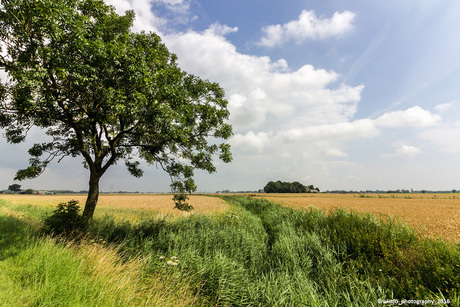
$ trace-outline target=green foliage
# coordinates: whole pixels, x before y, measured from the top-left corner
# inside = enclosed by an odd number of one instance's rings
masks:
[[[12,184],[14,185],[10,185],[8,188],[8,190],[12,191],[13,192],[17,192],[21,191],[21,185],[17,184]]]
[[[265,193],[305,193],[314,191],[315,192],[319,192],[319,189],[314,187],[313,185],[308,186],[308,187],[298,182],[291,182],[293,183],[288,182],[276,181],[277,182],[271,181],[269,182],[268,182],[264,188]]]
[[[80,208],[78,204],[79,202],[75,200],[72,200],[66,203],[59,203],[56,208],[51,215],[46,218],[44,222],[44,230],[46,234],[50,234],[58,236],[70,236],[81,235],[83,231],[85,231],[87,227],[87,223],[80,213]]]
[[[189,204],[187,202],[188,197],[183,193],[181,194],[175,194],[173,198],[173,200],[175,203],[175,208],[180,209],[178,210],[189,212],[193,210],[195,208]]]
[[[90,173],[90,191],[84,214],[90,220],[96,205],[99,181],[108,168],[121,160],[132,175],[139,177],[143,175],[138,158],[162,168],[171,176],[173,192],[180,194],[197,190],[193,178],[195,168],[212,172],[216,171],[212,158],[215,154],[224,162],[231,162],[230,145],[216,144],[218,139],[227,140],[232,134],[232,128],[226,121],[229,115],[223,89],[219,85],[182,71],[176,63],[177,57],[168,50],[156,33],[134,33],[130,31],[135,15],[131,10],[123,16],[118,15],[113,7],[107,5],[101,0],[66,0],[44,1],[0,0],[0,40],[8,47],[0,52],[0,69],[4,69],[10,78],[0,81],[0,128],[4,128],[7,142],[16,143],[24,141],[30,127],[35,126],[46,130],[52,141],[35,144],[29,150],[29,167],[18,171],[15,178],[19,180],[38,177],[52,160],[80,156]]]

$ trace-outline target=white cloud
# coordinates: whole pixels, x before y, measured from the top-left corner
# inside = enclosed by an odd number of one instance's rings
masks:
[[[190,31],[183,33],[163,36],[166,44],[171,51],[178,55],[178,61],[181,68],[202,78],[217,82],[225,89],[229,103],[230,119],[235,135],[230,141],[234,155],[239,157],[239,161],[245,156],[249,159],[254,154],[264,153],[267,157],[277,157],[275,163],[281,165],[294,160],[301,161],[297,171],[302,172],[304,168],[325,159],[343,158],[349,155],[342,148],[347,141],[373,137],[380,133],[371,119],[353,120],[364,85],[350,86],[342,84],[334,85],[339,76],[336,72],[316,68],[311,65],[305,65],[296,70],[292,70],[284,59],[274,61],[267,56],[256,56],[240,53],[225,35],[238,29],[215,24],[203,32]]]
[[[337,12],[329,19],[321,19],[316,16],[314,11],[309,11],[303,10],[298,19],[282,25],[280,24],[267,26],[262,29],[264,33],[264,37],[260,40],[259,44],[265,46],[272,47],[281,44],[286,41],[293,40],[299,43],[307,39],[322,39],[331,36],[339,36],[344,34],[353,29],[353,22],[355,18],[355,14],[349,11],[345,11],[341,13]]]
[[[143,30],[149,32],[151,31],[160,34],[167,31],[166,25],[170,23],[176,23],[184,24],[197,17],[194,16],[190,16],[190,0],[105,0],[106,3],[115,7],[118,14],[123,14],[128,10],[134,10],[136,17],[133,24],[133,31],[138,32]],[[154,6],[163,6],[170,14],[169,18],[159,17],[154,13]]]
[[[440,104],[435,107],[436,111],[440,112],[444,112],[446,111],[456,103],[456,101],[452,101],[448,103]]]
[[[273,126],[279,124],[276,118],[283,118],[294,116],[297,125],[327,124],[347,121],[355,114],[363,86],[352,87],[344,85],[340,85],[336,88],[329,86],[338,79],[338,73],[321,69],[316,69],[311,65],[306,65],[292,72],[285,60],[272,61],[268,56],[254,56],[243,54],[237,51],[235,46],[225,38],[226,34],[237,29],[214,25],[210,29],[201,32],[190,31],[186,33],[164,36],[168,48],[178,55],[179,63],[184,70],[197,75],[203,78],[218,82],[225,90],[230,103],[231,121],[237,131],[247,128],[252,129],[264,124]]]
[[[188,12],[190,8],[190,5],[188,1],[180,0],[153,0],[152,3],[156,3],[161,4],[165,6],[170,10],[176,13],[179,13],[184,14]]]
[[[368,119],[363,119],[351,122],[345,122],[323,125],[312,126],[304,128],[295,128],[282,133],[280,135],[284,140],[293,142],[302,141],[322,140],[327,139],[354,140],[353,139],[374,137],[379,134],[379,130],[375,126],[372,120]]]
[[[218,23],[214,23],[204,32],[213,34],[217,36],[224,36],[228,34],[233,33],[238,31],[238,27],[230,27],[226,25],[222,25]]]
[[[392,154],[388,154],[383,156],[383,157],[394,158],[411,158],[417,155],[422,153],[421,149],[417,147],[409,145],[402,145]]]
[[[137,0],[105,0],[106,3],[115,7],[118,14],[122,15],[128,10],[134,10],[136,17],[133,23],[133,31],[138,32],[142,31],[142,30],[150,32],[151,31],[158,33],[160,28],[166,24],[167,20],[164,18],[157,17],[152,10],[153,1]]]
[[[347,157],[348,155],[347,153],[339,149],[335,148],[331,148],[326,150],[325,155],[328,157]]]
[[[386,113],[379,117],[375,121],[376,125],[380,126],[391,127],[400,127],[404,126],[417,127],[426,127],[433,126],[441,120],[441,116],[437,115],[434,115],[418,106],[416,106],[409,109],[402,111],[401,110],[392,112]]]
[[[238,134],[234,135],[230,142],[230,143],[234,149],[251,152],[261,153],[269,142],[270,140],[268,134],[263,132],[256,133],[249,131],[246,135]]]
[[[457,154],[460,154],[460,143],[458,139],[460,135],[460,121],[452,124],[444,124],[437,127],[426,130],[418,134],[418,138],[428,141],[436,146],[435,148],[442,152]]]

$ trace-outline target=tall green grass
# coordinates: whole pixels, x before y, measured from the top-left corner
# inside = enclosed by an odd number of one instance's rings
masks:
[[[189,290],[189,280],[175,278],[163,270],[146,276],[145,271],[145,260],[138,257],[120,258],[119,247],[107,245],[107,247],[89,240],[76,244],[71,242],[63,243],[53,239],[39,236],[36,229],[32,229],[28,224],[16,218],[0,213],[0,306],[21,306],[150,306],[154,305],[167,306],[194,306],[200,299]]]
[[[192,276],[196,291],[207,298],[211,304],[235,305],[292,306],[377,306],[378,299],[403,298],[433,298],[448,297],[458,302],[460,275],[460,254],[458,245],[437,241],[419,239],[412,229],[393,221],[384,221],[371,215],[337,211],[328,215],[317,210],[297,211],[263,200],[240,197],[227,199],[235,206],[229,213],[212,216],[195,215],[175,220],[145,220],[138,223],[117,223],[109,218],[97,221],[93,226],[92,232],[111,242],[123,243],[125,253],[150,255],[149,267],[152,272],[171,265],[174,274]],[[172,264],[173,259],[179,261]]]

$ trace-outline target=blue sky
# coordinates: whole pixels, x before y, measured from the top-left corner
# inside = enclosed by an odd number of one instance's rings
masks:
[[[460,85],[460,1],[393,0],[383,1],[338,0],[334,1],[190,0],[110,0],[120,14],[132,8],[137,17],[133,30],[155,31],[161,36],[170,50],[178,55],[180,65],[185,71],[219,83],[226,91],[234,133],[231,143],[234,160],[231,164],[218,163],[216,174],[197,172],[198,191],[211,192],[218,190],[253,190],[261,188],[270,180],[296,181],[317,186],[323,190],[412,189],[460,189]],[[40,188],[87,189],[87,175],[78,159],[67,158],[58,165],[53,163],[41,178],[20,183],[25,187]],[[131,178],[122,166],[116,166],[102,178],[102,190],[168,191],[169,177],[153,167],[147,167],[143,179]],[[28,144],[9,146],[1,139],[0,188],[10,185],[16,169],[26,165]],[[30,139],[41,137],[41,131],[32,131]]]

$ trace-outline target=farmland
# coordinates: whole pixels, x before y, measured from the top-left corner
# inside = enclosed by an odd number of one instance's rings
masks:
[[[255,194],[259,197],[262,197],[272,201],[281,203],[286,206],[296,209],[304,209],[311,206],[322,210],[329,211],[338,208],[364,213],[371,213],[375,215],[381,215],[385,217],[392,217],[404,221],[409,225],[420,231],[420,234],[435,237],[439,236],[444,239],[460,243],[460,194],[331,194],[319,193],[317,194]]]
[[[308,194],[252,194],[251,197],[262,198],[285,205],[294,209],[305,209],[312,207],[328,212],[338,208],[388,217],[396,218],[419,230],[421,235],[426,235],[432,237],[438,237],[460,243],[460,194],[331,194],[321,193],[313,194]],[[141,218],[150,217],[173,217],[188,216],[192,213],[175,210],[171,194],[101,194],[96,212],[96,217],[101,217],[105,215],[110,215],[120,219],[134,221]],[[83,205],[87,195],[78,194],[60,195],[2,195],[1,198],[16,206],[23,206],[32,205],[50,209],[55,207],[58,203],[75,199]],[[189,202],[196,209],[192,212],[201,214],[222,213],[229,209],[229,205],[222,199],[215,197],[208,197],[204,195],[191,195]]]
[[[105,215],[109,215],[119,219],[134,221],[142,218],[153,217],[159,218],[164,217],[174,217],[187,216],[193,213],[175,210],[171,194],[100,194],[99,201],[95,216],[100,218]],[[87,196],[83,194],[37,195],[5,195],[0,196],[0,199],[7,201],[14,207],[24,208],[31,205],[40,207],[46,210],[54,209],[58,203],[65,202],[73,199],[79,201],[83,207]],[[195,208],[194,213],[203,214],[220,213],[226,211],[229,207],[227,203],[221,199],[213,197],[209,197],[198,195],[191,195],[188,202]]]
[[[191,195],[190,203],[197,209],[191,213],[182,213],[173,209],[172,195],[116,195],[102,194],[91,228],[83,241],[67,243],[40,234],[40,226],[44,217],[50,214],[57,203],[75,199],[83,203],[84,197],[77,195],[54,195],[50,196],[0,195],[0,300],[7,306],[76,306],[295,306],[380,306],[379,300],[404,299],[429,299],[441,305],[460,303],[460,248],[458,243],[423,237],[411,228],[387,218],[382,210],[371,213],[352,206],[355,202],[366,208],[375,200],[381,201],[393,199],[372,198],[356,195],[249,195]],[[431,199],[433,208],[439,208],[438,201],[444,199]],[[445,198],[446,203],[458,204],[458,199]],[[349,207],[345,210],[335,208],[347,203]],[[430,200],[428,195],[415,201]],[[384,202],[375,204],[385,207]]]

